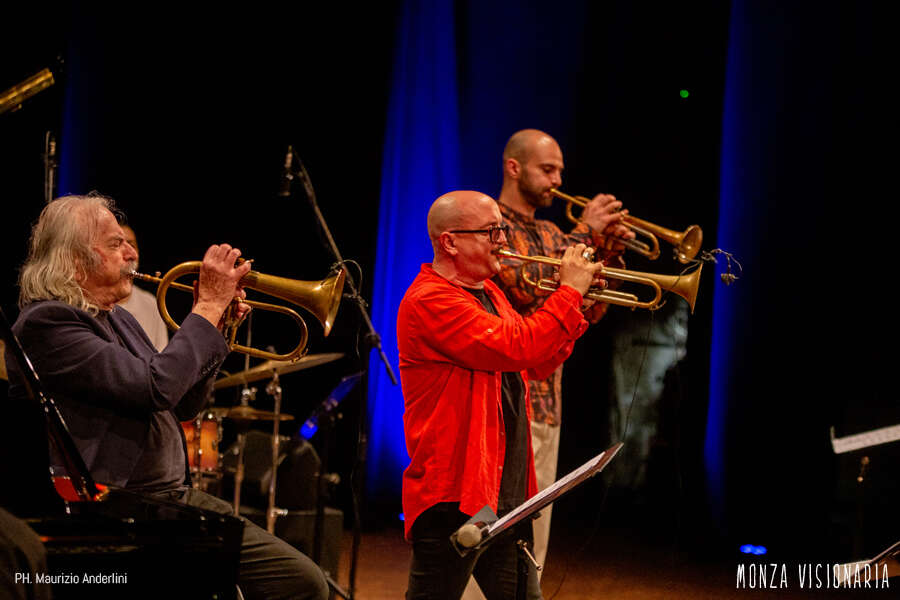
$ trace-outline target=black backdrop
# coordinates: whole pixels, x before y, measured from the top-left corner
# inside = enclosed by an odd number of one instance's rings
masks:
[[[831,524],[848,479],[828,452],[827,427],[834,423],[851,432],[898,421],[892,374],[896,325],[890,316],[895,207],[891,186],[895,121],[888,106],[889,56],[878,24],[888,22],[870,4],[779,7],[761,2],[731,15],[726,2],[665,9],[617,3],[588,3],[579,23],[551,21],[545,27],[571,26],[572,42],[581,52],[575,91],[554,89],[555,78],[517,64],[512,76],[532,75],[536,93],[572,94],[572,114],[553,115],[570,169],[565,188],[580,193],[608,190],[628,200],[633,213],[673,227],[699,222],[711,247],[717,244],[720,139],[729,35],[746,57],[738,117],[741,179],[730,226],[747,274],[729,293],[737,305],[727,383],[725,516],[729,547],[750,533],[806,548],[835,537]],[[116,197],[140,236],[144,270],[165,270],[179,261],[198,258],[209,242],[237,242],[261,271],[304,279],[321,279],[329,265],[304,198],[276,199],[283,151],[292,142],[309,170],[326,217],[346,257],[357,259],[368,277],[373,271],[382,146],[398,7],[391,4],[354,10],[314,6],[213,14],[197,9],[114,13],[84,10],[58,15],[29,10],[2,39],[1,89],[64,56],[68,77],[17,112],[0,116],[0,150],[3,214],[0,301],[7,314],[15,314],[15,275],[29,227],[42,205],[40,156],[45,130],[57,131],[63,146],[60,192],[100,191]],[[711,515],[704,500],[702,447],[706,419],[714,278],[706,277],[691,328],[680,419],[682,487],[663,489],[662,498],[678,497],[670,519],[677,523],[680,510]],[[481,82],[466,65],[485,63],[470,29],[458,26],[463,127],[498,153],[510,129],[491,128],[475,103]],[[567,372],[567,398],[607,384],[594,365],[608,357],[608,337],[630,313],[619,310],[582,340]],[[600,403],[574,415],[568,407],[560,468],[564,472],[606,442],[594,434],[606,408]],[[352,359],[285,380],[286,408],[303,415],[341,375],[357,369]],[[311,322],[313,351],[354,351],[358,322],[345,304],[333,336],[325,340]],[[355,445],[354,416],[363,395],[354,396],[341,429],[335,469],[349,469]],[[544,38],[533,40],[542,65],[554,63]],[[287,337],[278,327],[257,326],[277,344]],[[879,542],[896,535],[895,521],[886,518]],[[665,95],[682,86],[692,91],[688,102]],[[460,20],[480,14],[467,3],[458,3]],[[888,485],[881,498],[896,498],[896,487]],[[559,207],[544,215],[563,223]],[[600,489],[583,497],[593,503]]]

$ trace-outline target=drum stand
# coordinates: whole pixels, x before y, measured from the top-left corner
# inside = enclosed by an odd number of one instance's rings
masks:
[[[233,503],[234,509],[233,513],[235,517],[240,516],[240,498],[241,490],[244,474],[244,466],[243,462],[245,443],[245,431],[238,431],[237,436],[238,453],[234,478],[234,498]]]
[[[237,439],[238,453],[236,461],[234,480],[234,498],[233,502],[234,512],[234,516],[240,516],[240,501],[241,489],[244,476],[244,456],[246,433],[249,427],[249,422],[236,421],[238,429],[237,432]],[[249,402],[255,398],[256,388],[251,388],[245,385],[241,393],[241,406],[249,406]]]
[[[268,495],[267,528],[268,532],[274,535],[275,521],[278,516],[285,516],[289,512],[285,509],[275,508],[276,479],[277,477],[280,437],[279,439],[280,412],[282,396],[282,389],[280,385],[278,372],[273,370],[273,376],[266,388],[266,392],[274,398],[274,414],[272,438],[272,471],[269,486]]]
[[[282,391],[278,372],[273,370],[271,379],[266,388],[266,392],[274,398],[272,442],[272,468],[268,491],[268,506],[266,514],[266,528],[268,532],[274,535],[276,517],[288,515],[287,510],[275,506],[280,439],[279,430],[281,418],[281,412]],[[235,419],[238,426],[237,439],[237,456],[234,479],[234,498],[233,503],[235,516],[240,516],[240,497],[244,474],[244,455],[247,431],[251,422],[249,419]],[[256,388],[244,387],[241,400],[241,407],[248,407],[248,401],[255,396]]]
[[[240,517],[240,499],[241,491],[244,475],[244,454],[248,424],[237,422],[237,437],[238,453],[236,464],[234,479],[234,498],[233,502],[234,512],[234,516]],[[257,390],[255,387],[251,388],[245,383],[242,389],[240,404],[243,407],[249,407],[249,402],[255,399],[255,395]],[[250,311],[246,318],[247,325],[246,332],[246,346],[251,347],[252,339],[253,312]],[[250,357],[248,353],[244,355],[244,371],[248,370]]]

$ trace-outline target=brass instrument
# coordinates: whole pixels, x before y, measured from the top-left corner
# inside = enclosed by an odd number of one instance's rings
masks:
[[[15,111],[21,108],[24,101],[55,84],[53,74],[49,69],[45,68],[34,75],[0,93],[0,114],[10,111]]]
[[[250,271],[241,279],[240,285],[247,289],[252,289],[305,308],[314,314],[322,324],[326,336],[330,333],[340,304],[346,272],[342,269],[320,281],[301,281]],[[295,361],[305,354],[308,337],[308,329],[302,317],[289,307],[252,300],[242,300],[255,309],[281,313],[293,318],[300,328],[300,341],[293,351],[286,354],[278,354],[234,343],[239,322],[233,322],[226,311],[226,326],[223,332],[228,342],[230,350],[267,360]],[[157,284],[157,307],[162,318],[169,328],[175,331],[180,328],[171,317],[166,305],[166,295],[170,287],[193,293],[193,287],[175,282],[178,278],[191,273],[198,273],[202,263],[198,261],[188,261],[175,266],[162,277],[133,272],[133,278]]]
[[[686,275],[664,275],[604,267],[600,273],[602,277],[648,286],[654,291],[654,297],[647,301],[641,301],[636,294],[593,287],[585,294],[585,298],[617,305],[652,310],[657,310],[663,305],[662,296],[664,291],[675,293],[687,301],[693,314],[699,286],[702,263],[697,269]],[[533,256],[521,255],[505,249],[501,249],[496,252],[497,256],[529,262],[559,266],[562,260],[543,256]],[[545,278],[535,281],[526,274],[523,264],[522,276],[526,283],[544,291],[555,291],[558,287],[558,283]]]
[[[703,236],[702,229],[697,225],[692,225],[682,232],[678,232],[626,214],[622,219],[622,223],[639,235],[646,237],[648,242],[636,240],[621,240],[626,247],[643,255],[652,260],[657,259],[660,253],[658,238],[661,238],[674,246],[677,259],[684,264],[692,260],[701,248]],[[580,220],[573,215],[572,208],[575,204],[583,208],[591,200],[582,196],[571,196],[551,188],[550,193],[554,196],[567,202],[566,213],[567,219],[577,224]]]

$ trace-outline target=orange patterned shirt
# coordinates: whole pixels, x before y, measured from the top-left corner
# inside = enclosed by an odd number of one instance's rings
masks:
[[[498,203],[505,225],[509,225],[508,245],[511,250],[521,255],[537,255],[560,258],[568,247],[577,243],[583,243],[596,248],[596,256],[609,266],[624,267],[620,253],[611,253],[602,249],[602,236],[583,223],[578,224],[567,236],[552,222],[534,218],[514,210],[502,203]],[[515,310],[523,316],[528,316],[535,312],[552,292],[540,290],[526,283],[523,277],[523,269],[530,279],[553,278],[553,266],[534,263],[524,263],[513,259],[501,258],[501,271],[493,280],[505,293]],[[561,388],[562,364],[546,380],[528,380],[533,412],[533,421],[558,426],[561,422]],[[609,306],[605,303],[597,303],[585,312],[585,318],[591,323],[599,322]]]

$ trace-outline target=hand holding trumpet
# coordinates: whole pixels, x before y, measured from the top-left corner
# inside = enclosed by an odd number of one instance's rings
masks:
[[[595,276],[603,271],[603,264],[599,262],[593,262],[593,249],[580,243],[567,248],[559,264],[559,285],[567,285],[576,289],[584,296],[595,283]]]
[[[227,244],[212,245],[205,253],[199,272],[199,279],[194,285],[194,305],[192,311],[203,317],[222,331],[226,320],[240,321],[250,312],[250,306],[240,301],[233,311],[229,310],[233,300],[246,298],[246,293],[240,285],[240,281],[250,271],[251,261],[236,262],[242,251]]]
[[[604,248],[608,251],[620,253],[626,248],[625,241],[635,239],[635,233],[623,223],[623,219],[628,215],[628,210],[622,210],[623,204],[612,195],[606,194],[599,194],[586,204],[582,213],[581,220],[593,229],[603,235],[605,241]]]

